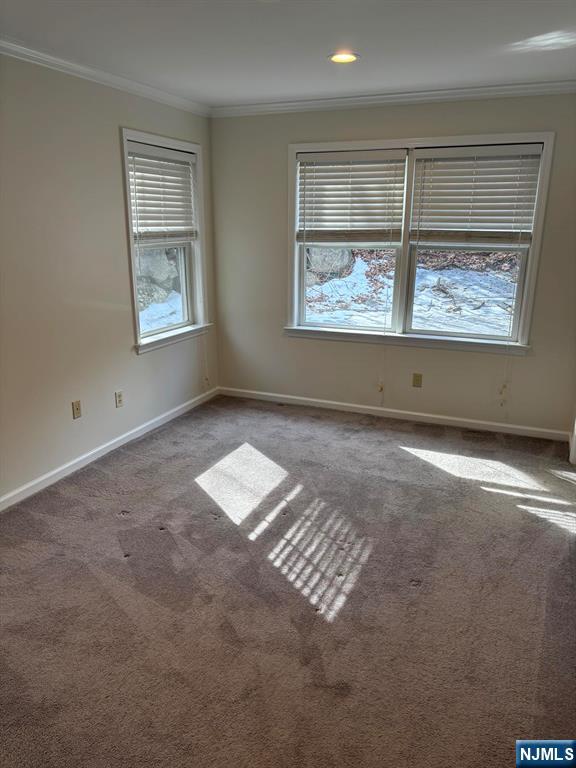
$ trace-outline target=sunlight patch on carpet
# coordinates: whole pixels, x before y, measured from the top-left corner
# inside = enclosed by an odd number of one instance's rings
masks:
[[[569,506],[574,506],[572,503],[563,499],[549,497],[515,491],[511,491],[506,489],[485,486],[481,486],[482,490],[495,493],[506,495],[516,498],[526,499],[534,501],[539,501],[554,504]]]
[[[421,449],[402,447],[403,450],[458,478],[494,483],[509,486],[534,490],[546,491],[547,489],[527,474],[502,462],[490,459],[484,459]]]
[[[317,498],[280,540],[267,557],[270,561],[328,622],[332,622],[346,602],[372,550],[372,543],[370,539],[360,536],[353,525],[338,512],[330,509],[325,502]]]
[[[562,510],[545,509],[524,505],[517,505],[519,509],[526,511],[536,516],[546,520],[576,535],[576,513],[573,513]]]
[[[295,498],[303,489],[302,485],[298,484],[290,493],[286,495],[284,499],[269,513],[261,521],[248,536],[249,540],[254,541],[266,530],[279,515],[287,510],[289,506],[289,502]]]
[[[244,443],[196,478],[196,482],[218,505],[233,522],[238,525],[261,504],[264,499],[289,475],[284,469],[248,443]]]
[[[576,485],[576,472],[563,470],[550,470],[551,473],[558,478],[570,483]]]

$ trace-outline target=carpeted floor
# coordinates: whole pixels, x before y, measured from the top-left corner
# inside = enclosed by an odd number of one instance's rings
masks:
[[[513,765],[515,738],[576,738],[576,469],[567,463],[567,447],[563,444],[317,410],[220,398],[121,449],[0,515],[2,606],[2,765],[6,768],[211,768],[503,768]]]

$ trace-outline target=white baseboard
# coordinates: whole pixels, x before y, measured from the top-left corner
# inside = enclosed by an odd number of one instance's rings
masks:
[[[305,397],[225,387],[219,387],[219,394],[234,397],[270,401],[328,409],[373,415],[389,418],[458,427],[484,431],[514,434],[552,440],[568,441],[570,436],[568,432],[529,426],[454,417],[443,415],[415,412],[388,408]]]
[[[225,387],[216,387],[174,408],[57,468],[15,489],[0,497],[0,512],[51,485],[109,452],[135,439],[210,400],[219,394],[232,397],[269,401],[380,416],[390,418],[467,428],[477,430],[515,434],[553,440],[570,441],[571,447],[570,460],[576,464],[576,435],[571,436],[568,432],[521,425],[460,418],[394,409],[298,396]]]
[[[114,439],[19,487],[0,497],[0,511],[21,501],[83,467],[109,452],[135,439],[185,413],[215,397],[220,391],[215,387],[121,435]]]

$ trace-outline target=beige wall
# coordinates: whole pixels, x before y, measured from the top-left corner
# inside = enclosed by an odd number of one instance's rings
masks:
[[[335,112],[316,112],[219,119],[212,122],[214,196],[220,340],[220,382],[223,386],[318,398],[496,422],[505,422],[567,432],[571,427],[575,389],[576,325],[576,101],[572,95],[547,97],[410,105]],[[532,352],[523,358],[486,353],[402,348],[389,346],[283,337],[282,330],[287,315],[287,147],[289,143],[323,141],[539,131],[555,131],[556,143],[532,330]],[[498,390],[507,376],[512,381],[507,405],[500,406]],[[410,387],[410,374],[422,371],[425,383],[421,391]],[[385,380],[384,398],[376,391],[379,378]]]
[[[134,343],[119,127],[124,126],[201,143],[205,149],[206,177],[210,179],[209,121],[157,103],[13,59],[0,57],[1,110],[0,115],[1,250],[0,443],[1,495],[12,490],[183,403],[217,383],[215,333],[137,356],[132,348]],[[76,422],[71,419],[71,400],[82,399],[83,417]],[[114,390],[124,390],[125,404],[121,410],[114,407]],[[211,211],[207,209],[208,260],[211,267]],[[206,350],[209,384],[204,381]],[[210,190],[207,182],[206,199],[210,202]]]
[[[337,112],[318,112],[210,121],[148,100],[10,58],[0,57],[0,482],[0,497],[162,414],[216,385],[303,396],[569,431],[574,412],[576,334],[575,179],[576,104],[572,96],[420,105]],[[288,338],[281,335],[286,315],[287,277],[287,144],[297,142],[553,129],[557,137],[532,336],[533,352],[521,359],[483,353],[438,351]],[[205,147],[208,270],[212,315],[216,307],[212,268],[210,188],[210,136],[212,132],[217,244],[219,373],[215,333],[138,356],[133,352],[133,330],[119,128],[123,126],[198,142]],[[501,408],[497,391],[507,375],[512,383],[508,404]],[[412,371],[424,373],[424,389],[411,389],[409,378]],[[83,419],[71,421],[71,400],[82,399]],[[124,389],[125,408],[114,409],[114,390]],[[376,390],[380,378],[385,382],[384,396]]]

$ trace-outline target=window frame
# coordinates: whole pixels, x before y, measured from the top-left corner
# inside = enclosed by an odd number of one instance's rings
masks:
[[[417,346],[524,354],[529,348],[530,332],[549,184],[555,134],[551,132],[475,135],[407,139],[373,140],[292,144],[288,148],[288,198],[289,202],[288,251],[289,256],[288,315],[284,330],[287,335],[326,339]],[[414,179],[415,150],[421,149],[542,143],[542,152],[531,242],[527,248],[519,278],[519,293],[516,300],[514,326],[517,332],[515,340],[500,337],[460,335],[443,332],[414,331],[408,327],[412,307],[414,246],[410,239],[410,227],[412,188]],[[395,270],[391,330],[379,330],[321,326],[304,323],[304,287],[303,262],[296,236],[298,223],[297,154],[311,153],[407,149],[402,238]],[[477,244],[449,242],[450,249],[482,247]],[[515,250],[512,243],[493,243],[488,247]],[[433,243],[437,247],[442,243]]]
[[[447,243],[440,242],[411,243],[409,249],[409,273],[408,288],[406,298],[406,333],[412,335],[453,338],[464,338],[471,341],[481,340],[500,342],[508,344],[518,343],[521,308],[524,300],[524,291],[530,248],[529,244],[517,245],[507,244]],[[511,338],[503,336],[469,333],[464,336],[456,332],[448,331],[417,329],[413,327],[414,304],[416,282],[415,278],[417,254],[418,249],[435,248],[439,250],[454,251],[465,250],[469,252],[474,250],[483,251],[491,250],[496,251],[517,252],[521,255],[518,270],[517,292],[512,320]]]
[[[142,344],[146,344],[149,340],[166,333],[180,331],[194,325],[194,321],[195,317],[192,296],[194,284],[194,279],[192,274],[194,269],[194,243],[189,240],[183,239],[171,241],[169,245],[164,241],[149,241],[142,247],[154,249],[172,248],[184,251],[181,262],[183,270],[185,290],[186,288],[185,299],[186,313],[187,319],[181,323],[175,324],[165,328],[147,332],[142,332],[140,325],[139,310],[136,314],[136,322],[138,326],[138,334]]]
[[[343,244],[342,241],[300,242],[296,244],[297,258],[299,260],[300,280],[299,290],[302,297],[304,294],[306,286],[305,248],[310,247],[320,247],[333,248],[344,247],[352,249],[359,248],[381,250],[392,250],[396,252],[394,288],[392,298],[391,314],[393,317],[394,307],[394,299],[397,279],[396,272],[396,264],[402,247],[399,242],[388,243],[374,242],[368,242],[356,240]],[[298,301],[299,312],[298,327],[315,329],[321,327],[306,320],[305,301]],[[370,332],[376,330],[372,326],[354,326],[360,332]],[[327,323],[320,326],[331,330],[341,330],[341,326]],[[386,328],[382,326],[382,333],[388,332]]]
[[[208,318],[205,254],[205,240],[203,153],[201,144],[174,139],[132,129],[122,128],[121,133],[126,216],[128,243],[135,350],[139,354],[205,333],[211,325]],[[195,192],[193,200],[198,226],[197,240],[175,239],[169,242],[161,238],[147,240],[145,247],[167,247],[184,248],[186,299],[188,319],[185,323],[155,332],[141,333],[140,326],[138,300],[136,259],[137,255],[133,232],[132,206],[129,173],[129,145],[133,142],[149,146],[154,156],[177,157],[173,151],[195,155]]]

